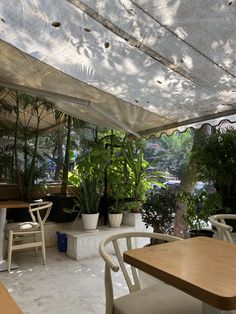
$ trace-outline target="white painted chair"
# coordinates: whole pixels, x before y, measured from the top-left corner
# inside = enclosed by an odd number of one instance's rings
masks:
[[[29,212],[33,221],[15,223],[11,223],[7,224],[5,229],[6,233],[6,239],[8,242],[8,271],[10,273],[12,256],[12,252],[18,250],[31,248],[35,248],[35,252],[37,253],[37,248],[40,247],[42,248],[43,262],[44,266],[46,263],[45,236],[44,233],[44,224],[49,215],[52,206],[52,202],[41,202],[35,203],[30,204],[29,208]],[[27,238],[27,242],[23,241]]]
[[[182,239],[163,234],[144,232],[130,232],[128,233],[121,233],[110,236],[106,238],[100,243],[99,250],[101,255],[105,262],[105,283],[106,305],[106,314],[168,314],[172,313],[179,314],[193,314],[202,313],[202,302],[179,290],[160,281],[155,285],[141,290],[137,269],[135,267],[129,266],[123,262],[123,251],[136,247],[137,240],[144,238],[151,238],[169,241],[181,240]],[[112,278],[111,270],[117,272],[121,269],[122,271],[130,293],[118,298],[114,298]],[[111,243],[113,245],[117,259],[113,259],[115,257],[108,253],[111,248]]]
[[[236,215],[234,214],[216,214],[218,215],[213,215],[208,218],[209,222],[217,229],[219,235],[219,239],[226,241],[230,243],[234,243],[233,238],[232,240],[231,232],[233,231],[233,227],[227,224],[225,220],[231,219],[236,220]]]

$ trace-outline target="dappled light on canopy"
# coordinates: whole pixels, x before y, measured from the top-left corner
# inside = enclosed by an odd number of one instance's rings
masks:
[[[126,0],[58,0],[56,6],[51,1],[12,1],[2,0],[0,6],[0,85],[23,90],[28,93],[37,94],[57,103],[57,108],[63,112],[98,125],[122,129],[136,136],[148,136],[165,132],[170,133],[179,128],[185,128],[210,119],[214,125],[223,117],[229,117],[230,121],[236,121],[236,72],[235,67],[236,33],[232,29],[235,19],[236,2],[215,0],[202,1]]]

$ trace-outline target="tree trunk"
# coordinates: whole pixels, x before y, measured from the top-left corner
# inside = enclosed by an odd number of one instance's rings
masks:
[[[56,181],[60,179],[60,175],[61,171],[63,168],[63,131],[62,133],[60,129],[58,132],[57,130],[57,155],[56,168],[54,178],[55,182]]]
[[[178,208],[176,212],[175,218],[174,229],[174,235],[178,237],[185,238],[189,237],[188,236],[188,227],[185,223],[183,219],[183,216],[186,212],[187,207],[185,203],[179,202],[178,203]],[[196,185],[196,180],[193,169],[193,166],[190,161],[181,179],[181,182],[179,187],[178,192],[188,192],[192,193],[194,191],[195,183]],[[193,148],[196,144],[196,140],[198,132],[203,132],[206,134],[210,135],[211,133],[211,126],[207,124],[206,124],[202,126],[200,130],[195,130],[193,141]]]
[[[68,115],[67,125],[67,140],[66,145],[65,160],[63,169],[63,173],[61,190],[61,194],[65,196],[66,195],[67,195],[68,177],[69,168],[70,160],[70,154],[71,136],[72,117]]]
[[[30,201],[32,200],[32,189],[34,178],[35,169],[36,157],[38,149],[39,132],[40,118],[41,117],[38,117],[36,130],[35,131],[35,137],[34,148],[31,163],[29,173],[28,183],[27,188],[26,197],[27,195],[27,200]]]
[[[189,237],[188,236],[187,232],[188,228],[185,223],[183,219],[183,216],[186,212],[187,207],[185,203],[178,201],[178,205],[177,210],[175,215],[174,230],[174,235],[178,237],[185,238]],[[196,181],[197,180],[192,180],[190,175],[189,174],[188,167],[181,180],[180,186],[179,187],[178,192],[188,192],[192,193],[193,192]]]
[[[18,137],[19,119],[19,106],[20,108],[19,97],[17,90],[16,92],[16,102],[17,106],[16,111],[16,120],[14,134],[14,155],[16,171],[16,180],[19,188],[20,198],[23,199],[23,198],[22,179],[20,173],[18,158],[18,152],[17,147],[18,141]]]

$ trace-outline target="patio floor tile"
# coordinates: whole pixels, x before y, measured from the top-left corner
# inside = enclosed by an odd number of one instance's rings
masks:
[[[20,267],[15,269],[10,273],[4,272],[0,272],[0,280],[4,283],[15,300],[22,310],[24,314],[71,314],[75,313],[86,314],[105,314],[105,306],[104,283],[103,279],[104,271],[104,261],[99,257],[92,258],[87,260],[77,261],[68,258],[65,253],[61,253],[55,248],[49,248],[47,251],[47,266],[42,265],[41,251],[36,258],[33,251],[17,253],[13,255],[13,259]],[[128,292],[121,275],[114,274],[115,295],[118,296]]]

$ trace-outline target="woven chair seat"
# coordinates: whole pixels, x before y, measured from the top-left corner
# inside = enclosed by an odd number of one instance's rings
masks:
[[[5,229],[8,233],[9,230],[13,230],[15,232],[23,232],[39,230],[40,228],[40,227],[39,223],[35,222],[23,222],[19,223],[13,223],[7,224]]]

